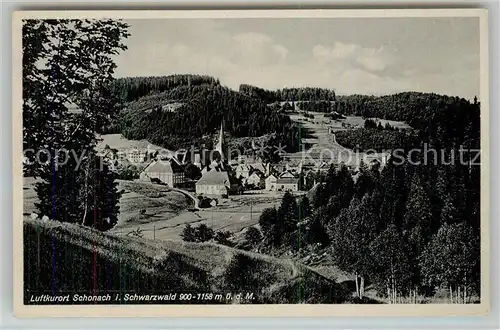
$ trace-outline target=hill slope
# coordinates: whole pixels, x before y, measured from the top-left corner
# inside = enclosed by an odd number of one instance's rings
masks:
[[[304,266],[294,264],[290,261],[242,251],[211,243],[162,242],[132,237],[119,237],[72,224],[38,220],[24,219],[24,258],[25,300],[29,299],[29,292],[48,293],[106,293],[112,291],[126,293],[148,293],[165,294],[171,292],[208,292],[225,294],[229,292],[236,293],[254,293],[254,299],[245,303],[341,303],[346,301],[349,294],[342,286],[327,279]],[[232,303],[232,301],[221,301],[221,303]]]

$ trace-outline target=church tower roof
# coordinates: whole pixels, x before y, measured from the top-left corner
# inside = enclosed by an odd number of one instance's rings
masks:
[[[223,160],[224,156],[223,150],[224,134],[223,125],[224,123],[222,119],[221,124],[221,126],[219,134],[219,138],[217,144],[215,148],[215,150],[219,152],[221,157],[221,160]]]

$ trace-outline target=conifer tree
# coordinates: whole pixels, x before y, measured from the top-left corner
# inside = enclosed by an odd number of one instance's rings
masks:
[[[425,283],[432,286],[443,286],[450,289],[450,299],[452,303],[456,301],[457,292],[460,290],[461,296],[458,302],[465,303],[469,301],[473,289],[477,293],[480,273],[480,259],[479,238],[467,224],[461,223],[454,224],[444,224],[433,238],[423,252],[420,261],[420,265]]]
[[[119,196],[116,191],[116,186],[113,182],[114,176],[107,167],[103,168],[101,164],[97,167],[94,149],[97,142],[96,132],[109,124],[109,120],[117,113],[116,102],[109,88],[116,65],[113,61],[113,56],[127,47],[121,41],[128,36],[126,24],[120,21],[108,20],[28,20],[23,22],[23,137],[24,149],[32,149],[36,152],[46,151],[47,162],[38,163],[31,159],[31,172],[42,179],[35,186],[39,199],[38,208],[41,213],[57,220],[96,225],[98,229],[104,230],[116,222],[117,204]],[[68,104],[72,104],[81,109],[80,113],[69,113]],[[108,198],[91,203],[88,197],[91,193],[95,198]],[[95,215],[92,221],[87,220],[90,213]],[[96,168],[102,173],[96,174]],[[87,37],[92,33],[92,38]]]
[[[411,261],[409,257],[410,250],[403,237],[397,229],[395,225],[391,224],[370,243],[370,249],[372,256],[371,274],[373,280],[381,291],[387,293],[388,301],[395,302],[398,297],[407,294],[412,288],[412,272]]]
[[[364,279],[370,273],[371,265],[369,245],[377,234],[378,216],[373,212],[373,199],[367,195],[361,201],[357,198],[353,198],[348,208],[344,208],[329,228],[329,233],[331,238],[332,256],[338,266],[342,269],[353,274],[356,285],[356,294],[361,298],[364,292]]]
[[[414,175],[411,185],[411,188],[406,205],[406,212],[404,218],[403,227],[404,233],[406,233],[411,241],[416,247],[417,251],[421,251],[431,234],[432,215],[430,199],[421,182],[417,175]],[[418,255],[421,252],[417,252]]]

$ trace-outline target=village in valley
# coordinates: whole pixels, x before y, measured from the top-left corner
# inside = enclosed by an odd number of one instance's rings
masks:
[[[317,175],[326,173],[333,164],[337,168],[344,165],[350,169],[354,180],[360,163],[364,163],[370,168],[381,170],[388,158],[388,153],[360,153],[340,146],[335,140],[335,132],[363,126],[364,118],[349,116],[337,120],[329,119],[319,112],[312,115],[295,107],[290,114],[296,122],[313,133],[301,142],[310,144],[308,148],[294,153],[283,153],[279,155],[280,161],[274,163],[265,160],[258,154],[262,149],[271,147],[263,146],[252,140],[250,147],[240,154],[231,151],[223,121],[214,137],[214,148],[210,150],[195,148],[172,151],[152,144],[146,141],[129,141],[119,134],[101,135],[101,142],[97,147],[99,155],[107,162],[117,167],[126,166],[135,168],[135,175],[132,180],[122,181],[122,186],[147,186],[152,189],[185,195],[189,207],[176,214],[158,212],[156,207],[148,208],[149,204],[129,198],[127,194],[136,194],[131,190],[125,189],[121,202],[129,204],[121,209],[120,220],[112,231],[121,234],[135,234],[156,239],[179,239],[184,225],[189,224],[205,224],[214,230],[230,231],[235,242],[252,226],[258,226],[259,217],[264,209],[278,206],[286,191],[297,197],[310,196],[317,183]],[[405,128],[410,128],[403,123],[390,122]],[[279,146],[270,152],[280,153]]]
[[[481,101],[476,87],[426,91],[421,84],[400,85],[397,79],[408,78],[413,70],[386,70],[386,61],[369,59],[382,55],[386,41],[374,42],[381,50],[359,40],[351,45],[324,36],[303,31],[304,39],[287,37],[290,30],[310,27],[293,19],[276,20],[267,27],[269,36],[252,31],[261,23],[251,25],[192,20],[38,20],[24,21],[23,27],[23,76],[23,230],[25,303],[29,303],[32,292],[52,287],[53,292],[126,292],[148,294],[203,292],[221,295],[248,292],[256,297],[249,303],[472,303],[480,301],[481,176],[481,167],[471,151],[480,151]],[[426,24],[431,36],[456,25],[445,20],[439,24]],[[394,54],[394,65],[401,65],[415,52],[411,46],[405,54]],[[434,46],[444,60],[461,53],[447,54],[440,42]],[[375,73],[390,74],[400,71],[405,73],[390,79],[374,79]],[[427,57],[417,56],[408,66],[427,65]],[[217,32],[214,38],[199,38],[201,31]],[[200,300],[196,303],[242,303],[231,299],[216,302]],[[355,31],[365,20],[347,29],[340,23],[341,31]],[[286,30],[275,45],[270,35]],[[161,53],[161,59],[141,60]],[[89,50],[97,55],[82,60]],[[409,22],[390,29],[397,32]],[[430,40],[426,34],[417,40]]]

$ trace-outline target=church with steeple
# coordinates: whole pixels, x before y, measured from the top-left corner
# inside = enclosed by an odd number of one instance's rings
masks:
[[[221,124],[218,140],[214,150],[218,152],[219,154],[221,164],[222,163],[225,161],[225,157],[224,152],[225,154],[224,145],[224,129],[223,125],[224,123],[222,119]]]
[[[205,158],[206,166],[203,166],[202,172],[202,176],[196,183],[196,193],[206,195],[227,196],[232,191],[231,178],[227,170],[229,168],[226,163],[227,159],[226,150],[224,143],[224,124],[222,120],[220,130],[218,135],[218,139],[213,150],[209,152],[210,156]]]
[[[203,145],[200,151],[195,151],[193,163],[205,172],[213,169],[218,171],[223,170],[226,166],[227,157],[226,153],[227,153],[226,147],[224,141],[224,123],[225,122],[221,121],[220,129],[218,133],[217,138],[214,142],[214,146],[212,150],[207,150]]]

